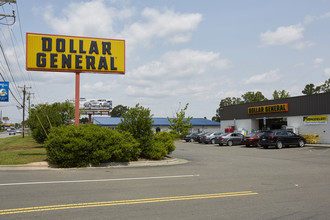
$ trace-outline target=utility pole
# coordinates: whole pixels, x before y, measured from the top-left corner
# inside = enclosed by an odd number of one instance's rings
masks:
[[[28,98],[27,96],[28,104],[28,111],[30,115],[31,103],[31,95],[34,95],[34,93],[28,92]]]
[[[24,84],[24,87],[20,87],[18,88],[23,88],[23,107],[22,105],[23,109],[23,114],[22,129],[22,138],[24,138],[25,126],[25,101],[26,93],[26,89],[30,89],[33,87],[26,87]]]
[[[6,14],[0,14],[0,20],[1,20],[8,17],[12,17],[14,20],[12,24],[8,24],[8,25],[12,25],[14,24],[16,19],[15,10],[12,10],[12,15]],[[2,6],[8,3],[10,4],[13,3],[15,4],[16,2],[16,0],[0,0],[0,6]]]

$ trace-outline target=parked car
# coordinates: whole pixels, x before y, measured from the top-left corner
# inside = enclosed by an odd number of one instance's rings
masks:
[[[238,133],[230,133],[225,136],[222,136],[219,143],[219,146],[225,145],[230,146],[238,144],[242,144],[244,136],[242,134]]]
[[[199,133],[197,136],[195,141],[199,143],[202,143],[202,140],[203,136],[207,134],[207,132],[202,132],[204,133]]]
[[[203,143],[205,139],[206,136],[212,134],[212,132],[205,132],[207,133],[203,133],[202,136],[201,134],[198,140],[198,143]]]
[[[254,146],[259,146],[259,144],[260,136],[264,133],[251,133],[247,135],[246,135],[243,140],[243,143],[247,146],[245,147]]]
[[[10,136],[11,135],[16,135],[16,131],[15,128],[12,127],[12,128],[7,129],[7,130]]]
[[[222,132],[212,132],[208,134],[203,136],[202,138],[202,142],[208,144],[210,143],[215,144],[215,137],[218,135],[222,134]]]
[[[195,140],[193,139],[199,134],[197,133],[191,133],[189,134],[184,136],[184,140],[187,142],[191,142]]]
[[[262,147],[267,148],[270,146],[274,146],[280,149],[284,146],[296,145],[300,147],[304,147],[306,143],[306,139],[303,137],[292,132],[285,130],[274,130],[272,131],[267,131],[263,133],[264,134],[260,136],[260,140],[259,143]]]
[[[223,133],[219,135],[216,135],[215,138],[215,144],[219,144],[221,141],[221,137],[224,136],[228,135],[228,133]]]

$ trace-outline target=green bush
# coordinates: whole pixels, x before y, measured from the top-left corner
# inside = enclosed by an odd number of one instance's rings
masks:
[[[138,159],[141,151],[140,151],[138,142],[129,133],[125,132],[120,133],[120,132],[94,125],[80,126],[71,125],[69,126],[64,126],[52,128],[50,132],[48,140],[46,140],[45,145],[49,162],[57,165],[60,167],[83,167],[89,164],[96,164],[108,162],[129,161]]]
[[[171,153],[175,150],[174,137],[170,133],[164,132],[160,132],[156,134],[151,148],[146,153],[147,158],[153,159],[155,160],[159,160],[163,158],[167,155]]]
[[[144,107],[137,104],[134,108],[130,108],[127,112],[123,114],[121,122],[117,125],[117,130],[121,131],[125,131],[131,133],[134,138],[139,142],[141,150],[141,156],[148,158],[149,153],[148,152],[152,150],[153,146],[152,146],[154,138],[154,134],[152,130],[153,121],[152,116],[149,109]]]

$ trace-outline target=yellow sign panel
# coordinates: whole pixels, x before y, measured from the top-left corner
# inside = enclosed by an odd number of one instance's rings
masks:
[[[284,103],[282,104],[278,104],[262,106],[250,107],[248,109],[248,114],[262,114],[266,113],[283,112],[287,112],[288,110],[288,103]]]
[[[304,124],[327,124],[328,120],[328,116],[327,115],[323,115],[321,116],[311,116],[305,117],[303,118]]]
[[[43,71],[56,71],[79,72],[117,73],[124,74],[125,72],[125,40],[116,40],[96,38],[77,37],[57,35],[50,35],[27,33],[26,36],[27,40],[26,47],[26,70]]]

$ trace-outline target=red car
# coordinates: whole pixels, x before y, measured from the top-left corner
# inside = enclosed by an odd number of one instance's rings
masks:
[[[244,137],[244,144],[247,146],[245,147],[255,146],[259,146],[259,144],[260,136],[264,133],[260,133],[256,134],[248,134],[248,135]]]

